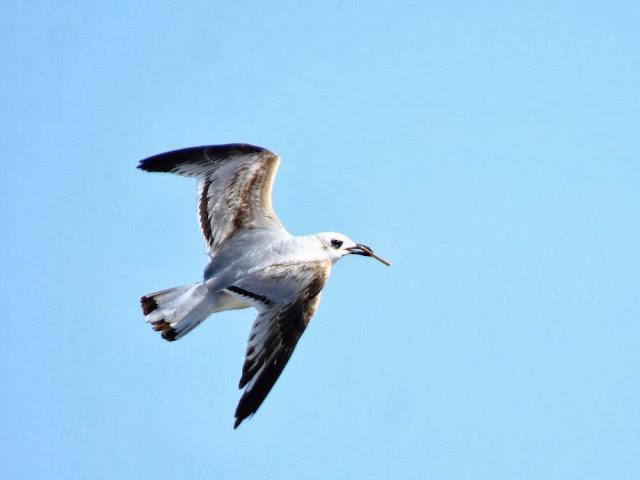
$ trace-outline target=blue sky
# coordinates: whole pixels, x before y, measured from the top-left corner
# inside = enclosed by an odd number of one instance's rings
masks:
[[[0,179],[0,280],[3,311],[0,356],[0,477],[22,479],[326,478],[543,479],[637,478],[640,473],[640,301],[640,220],[640,62],[640,7],[634,2],[397,2],[174,2],[9,2],[3,9],[0,49],[2,175]],[[195,184],[189,179],[136,171],[137,160],[173,148],[235,141],[254,143],[276,151],[283,159],[274,190],[274,207],[290,232],[301,234],[335,229],[371,246],[394,263],[392,269],[361,258],[347,258],[335,267],[320,307],[284,373],[257,415],[233,432],[232,425],[242,358],[253,312],[241,311],[217,315],[179,342],[165,343],[143,323],[137,299],[145,293],[198,280],[206,263],[195,216]]]

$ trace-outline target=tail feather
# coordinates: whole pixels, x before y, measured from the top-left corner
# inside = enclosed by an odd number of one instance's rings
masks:
[[[168,289],[141,296],[140,302],[146,322],[151,324],[155,331],[159,331],[165,340],[172,341],[179,339],[198,325],[210,315],[211,309],[205,300],[207,292],[206,286],[202,282]]]

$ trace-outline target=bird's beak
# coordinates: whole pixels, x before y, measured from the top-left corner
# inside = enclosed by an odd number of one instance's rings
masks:
[[[372,257],[379,261],[387,266],[392,265],[388,261],[378,256],[373,252],[371,248],[365,245],[361,244],[356,244],[355,246],[346,249],[352,254],[360,255],[365,256]]]

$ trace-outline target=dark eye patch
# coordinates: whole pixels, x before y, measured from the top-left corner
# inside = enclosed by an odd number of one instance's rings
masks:
[[[341,247],[343,245],[343,241],[342,240],[332,239],[331,241],[331,245],[332,247],[337,249]]]

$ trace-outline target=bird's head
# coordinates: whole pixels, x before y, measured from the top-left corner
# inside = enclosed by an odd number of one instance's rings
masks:
[[[374,258],[384,264],[390,266],[388,261],[374,254],[371,248],[363,244],[356,243],[346,236],[342,234],[333,232],[326,232],[315,235],[316,236],[329,257],[332,263],[334,263],[345,255],[355,254]]]

